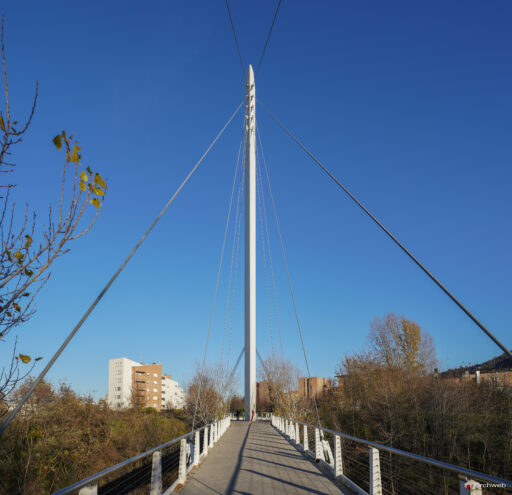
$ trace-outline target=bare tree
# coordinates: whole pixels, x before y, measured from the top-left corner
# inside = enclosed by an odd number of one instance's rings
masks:
[[[437,363],[436,353],[432,337],[415,322],[389,312],[384,318],[375,317],[370,326],[369,341],[371,350],[375,358],[381,363],[390,367],[422,374],[432,372]]]
[[[302,371],[295,364],[275,352],[263,360],[259,368],[259,377],[267,383],[269,391],[270,401],[276,414],[288,417],[293,417],[297,419],[303,418],[308,409],[307,401],[300,399],[298,393],[298,381]]]
[[[29,320],[34,313],[34,299],[50,276],[50,270],[55,260],[70,251],[70,243],[87,233],[95,222],[101,210],[107,186],[100,174],[92,171],[90,167],[83,167],[81,151],[78,141],[63,131],[52,140],[57,149],[65,152],[58,198],[58,208],[49,207],[46,225],[36,228],[36,212],[31,212],[27,203],[20,219],[16,214],[15,203],[11,199],[14,182],[5,180],[0,186],[0,200],[4,201],[0,208],[0,342],[4,343],[12,329]],[[1,44],[3,91],[4,100],[0,112],[0,173],[11,178],[16,166],[11,160],[13,147],[21,142],[32,121],[37,103],[38,89],[37,83],[31,112],[23,125],[17,121],[9,98],[3,16],[1,22]],[[15,337],[11,361],[0,368],[0,401],[5,399],[20,380],[30,372],[31,368],[20,374],[20,363],[36,362],[29,355],[16,353],[17,341]]]
[[[236,381],[224,366],[220,364],[207,367],[202,370],[200,365],[196,363],[196,370],[187,387],[185,405],[185,414],[193,421],[195,417],[196,424],[206,424],[229,413],[232,398],[235,397]]]

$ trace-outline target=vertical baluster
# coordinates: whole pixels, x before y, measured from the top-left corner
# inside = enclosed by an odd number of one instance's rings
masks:
[[[186,439],[182,439],[180,443],[180,452],[179,467],[179,471],[178,482],[182,484],[186,481],[187,468],[186,464],[187,444],[187,443]]]
[[[320,433],[319,429],[315,427],[315,458],[318,460],[325,460],[324,454],[323,451],[323,446],[320,437]]]
[[[304,424],[303,427],[303,442],[304,450],[306,453],[309,449],[308,434],[308,429],[307,425]]]
[[[378,449],[374,448],[370,448],[369,463],[370,461],[370,495],[382,495],[382,488],[381,479],[380,464],[379,453]]]
[[[154,452],[152,457],[152,461],[151,482],[150,495],[161,495],[162,491],[162,480],[161,457],[161,451]]]
[[[79,495],[97,495],[98,493],[98,482],[96,481],[84,487],[79,490]]]
[[[460,480],[460,495],[482,495],[482,487],[480,483],[474,480]]]
[[[204,455],[207,455],[208,453],[208,444],[209,428],[207,425],[204,429],[203,450]]]
[[[336,435],[335,438],[335,444],[334,442],[335,452],[334,454],[335,458],[334,462],[335,474],[335,478],[339,477],[343,475],[343,464],[342,460],[341,441],[340,436]]]
[[[193,465],[197,465],[199,464],[200,454],[200,432],[196,430],[194,438],[194,454]]]

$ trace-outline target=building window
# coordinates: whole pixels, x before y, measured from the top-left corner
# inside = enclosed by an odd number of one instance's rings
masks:
[[[121,374],[121,370],[117,370],[115,373],[116,375],[120,375]]]
[[[116,383],[120,383],[121,382],[121,378],[116,378],[115,381]]]
[[[153,396],[153,400],[158,400],[158,397],[157,396]]]
[[[156,386],[157,382],[157,381],[153,381],[153,382]]]
[[[116,395],[115,398],[117,399],[121,399],[121,395]]]
[[[154,408],[158,408],[158,404],[155,404],[154,402],[153,406]]]
[[[153,374],[154,377],[158,377],[158,374],[156,373]]]
[[[121,391],[121,387],[115,387],[115,391]]]

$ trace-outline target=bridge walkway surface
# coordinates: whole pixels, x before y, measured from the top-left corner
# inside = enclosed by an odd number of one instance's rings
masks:
[[[190,476],[180,494],[185,495],[229,495],[233,494],[248,495],[315,494],[322,495],[341,494],[352,495],[351,491],[336,484],[323,473],[314,462],[302,453],[268,422],[261,421],[255,422],[233,421],[230,427],[201,464]]]

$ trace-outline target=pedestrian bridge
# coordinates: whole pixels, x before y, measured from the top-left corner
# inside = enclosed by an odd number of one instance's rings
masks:
[[[57,492],[53,495],[76,494],[80,495],[133,494],[167,495],[173,493],[188,495],[223,495],[314,494],[321,495],[344,494],[374,495],[395,494],[461,494],[465,495],[512,493],[512,482],[482,473],[305,423],[282,418],[268,413],[259,415],[257,421],[239,421],[230,417],[226,417],[102,471]]]

